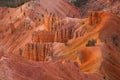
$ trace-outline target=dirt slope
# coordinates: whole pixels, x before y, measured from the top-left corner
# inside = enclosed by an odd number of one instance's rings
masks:
[[[100,12],[92,11],[91,11],[87,14],[89,14],[88,18],[82,19],[80,19],[81,15],[81,12],[75,7],[64,0],[52,0],[50,1],[46,0],[42,0],[39,2],[30,2],[25,4],[21,7],[9,9],[10,8],[0,8],[0,19],[1,17],[0,22],[1,22],[0,26],[0,44],[4,46],[6,49],[6,53],[15,53],[13,54],[7,54],[0,59],[0,79],[3,80],[120,80],[119,76],[120,76],[120,42],[120,36],[119,38],[120,32],[120,17],[119,17],[114,14],[108,12],[98,11]],[[60,42],[53,42],[52,45],[53,52],[52,53],[52,57],[50,54],[51,59],[47,61],[43,60],[43,61],[36,62],[31,60],[27,60],[27,59],[19,55],[15,55],[19,53],[17,52],[19,48],[23,48],[26,44],[32,43],[28,49],[26,53],[32,55],[32,57],[36,57],[33,53],[38,54],[38,52],[46,53],[45,49],[46,47],[42,48],[41,50],[37,51],[37,43],[32,42],[32,35],[34,31],[42,30],[46,30],[46,26],[42,23],[42,19],[45,15],[43,14],[47,14],[51,13],[57,17],[54,23],[55,27],[59,27],[56,29],[63,30],[67,30],[62,32],[64,33],[59,33],[57,37],[60,37],[60,40],[63,36],[60,35],[66,35],[70,37],[73,36],[68,41]],[[95,40],[96,43],[91,45],[91,44],[90,40]],[[49,15],[47,15],[47,19],[49,20]],[[42,43],[38,43],[44,45],[45,44],[44,42]],[[51,24],[48,20],[47,24]],[[47,47],[47,49],[51,49],[48,46]],[[68,12],[72,9],[72,12]],[[70,29],[71,33],[68,33]],[[57,19],[60,18],[60,21],[58,20]]]
[[[0,79],[3,80],[88,80],[92,79],[93,80],[98,80],[96,79],[99,78],[99,80],[103,80],[101,75],[96,73],[84,74],[84,73],[80,71],[79,65],[75,62],[64,62],[64,63],[60,61],[54,62],[41,62],[37,63],[35,62],[31,62],[24,60],[25,59],[20,57],[22,56],[8,55],[7,54],[6,59],[1,60],[0,63],[0,67],[1,71],[0,76],[1,74]],[[94,77],[98,77],[96,78],[92,78]]]
[[[52,0],[50,1],[46,0],[42,0],[40,1],[33,1],[26,3],[22,6],[15,8],[0,8],[0,31],[1,29],[0,34],[1,38],[0,40],[0,44],[4,46],[7,50],[7,52],[14,52],[14,50],[16,51],[21,47],[23,47],[26,43],[31,42],[31,38],[33,31],[34,31],[38,30],[42,28],[41,25],[41,18],[46,14],[52,14],[56,16],[57,17],[63,18],[67,16],[76,17],[80,18],[81,17],[81,13],[80,10],[66,1],[64,0]],[[53,4],[54,2],[54,6]]]
[[[81,10],[83,14],[82,14],[85,18],[88,14],[87,15],[88,11],[91,11],[89,10],[93,11],[92,10],[97,11],[106,11],[111,12],[119,16],[120,16],[120,1],[118,0],[88,0],[88,2],[80,7]]]
[[[89,24],[89,20],[91,23],[91,19],[87,18],[89,19],[84,20],[84,24],[80,26],[82,27],[80,28],[78,28],[79,34],[81,33],[80,31],[84,30],[85,27],[87,33],[83,34],[83,36],[79,37],[76,39],[70,40],[67,44],[67,46],[63,44],[55,44],[54,48],[55,52],[55,56],[57,56],[64,60],[74,61],[78,61],[80,64],[82,71],[87,72],[96,72],[101,73],[101,71],[103,75],[105,75],[106,80],[107,78],[111,80],[119,80],[119,66],[120,64],[118,60],[119,58],[120,60],[119,47],[120,42],[119,44],[120,38],[119,40],[120,31],[119,27],[120,23],[120,18],[115,15],[111,14],[112,13],[103,12],[99,12],[97,13],[98,17],[93,16],[94,20],[93,18],[92,22],[96,21],[96,19],[98,19],[97,23],[93,23],[92,25]],[[90,39],[95,39],[97,43],[96,42],[96,46],[92,47],[86,47],[86,45]],[[114,39],[115,37],[115,41]],[[115,70],[117,71],[114,71]]]

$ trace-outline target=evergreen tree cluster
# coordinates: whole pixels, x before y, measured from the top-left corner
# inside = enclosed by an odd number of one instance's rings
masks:
[[[14,7],[12,8],[17,7],[31,0],[0,0],[0,6],[3,7]]]
[[[77,6],[78,7],[79,7],[87,3],[89,1],[87,0],[71,0],[71,2]]]

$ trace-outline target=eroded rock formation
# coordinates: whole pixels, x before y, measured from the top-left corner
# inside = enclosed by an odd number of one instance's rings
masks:
[[[74,31],[73,39],[75,39],[83,36],[87,33],[87,29],[83,27],[80,27],[80,28]]]
[[[111,12],[119,16],[120,16],[120,7],[119,9],[120,5],[120,0],[89,0],[91,1],[87,1],[86,4],[85,4],[81,6],[80,7],[82,14],[83,17],[87,17],[88,16],[88,12],[89,10],[94,11],[104,11]],[[91,6],[91,4],[92,4],[92,5]]]
[[[47,13],[47,14],[43,16],[42,22],[45,26],[45,28],[47,31],[51,31],[54,30],[53,27],[53,25],[55,22],[60,20],[60,18],[59,18],[53,14],[51,13]]]
[[[51,43],[56,42],[62,42],[62,43],[66,42],[74,37],[73,36],[72,28],[65,28],[55,31],[50,32],[52,31],[37,31],[33,32],[32,37],[32,42],[35,43],[45,43],[48,42],[46,43],[53,42]]]
[[[29,18],[26,18],[24,21],[24,26],[25,30],[31,30],[32,29],[31,22]]]
[[[90,25],[94,25],[98,23],[99,21],[99,19],[98,12],[94,11],[89,11],[89,23]]]
[[[55,42],[62,42],[62,43],[66,42],[71,39],[72,39],[72,28],[63,28],[63,29],[56,31],[55,36]]]
[[[32,43],[27,43],[29,44],[26,44],[23,52],[22,55],[24,57],[27,59],[35,61],[44,61],[46,56],[49,56],[52,49],[50,48],[52,48],[52,44],[50,43],[45,43],[39,44],[41,43],[34,43],[36,44]],[[21,49],[20,52],[21,54]]]
[[[10,29],[11,33],[14,33],[15,29],[15,27],[13,23],[10,23]]]
[[[33,43],[45,43],[48,42],[46,43],[53,42],[54,42],[55,32],[47,31],[35,31],[34,33],[33,31],[32,38]]]

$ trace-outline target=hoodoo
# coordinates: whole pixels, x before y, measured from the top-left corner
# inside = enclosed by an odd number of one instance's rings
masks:
[[[118,0],[60,0],[11,0],[1,0],[0,3],[0,46],[0,80],[120,80],[119,75],[120,77],[120,20],[119,13],[120,15],[119,5],[120,1]]]

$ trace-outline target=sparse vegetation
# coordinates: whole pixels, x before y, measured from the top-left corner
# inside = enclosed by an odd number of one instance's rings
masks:
[[[95,46],[96,42],[96,40],[94,39],[91,40],[90,39],[86,45],[87,47],[91,46]]]
[[[106,76],[104,76],[103,79],[106,80],[107,80]]]
[[[89,1],[87,0],[71,0],[71,2],[77,6],[78,7],[79,7],[87,3]]]
[[[21,5],[25,3],[26,2],[31,1],[29,0],[0,0],[0,6],[11,7],[16,7]]]
[[[112,39],[113,41],[118,40],[118,35],[114,34],[112,37]]]
[[[111,36],[112,42],[115,46],[119,46],[118,41],[118,36],[119,35],[115,34]]]

